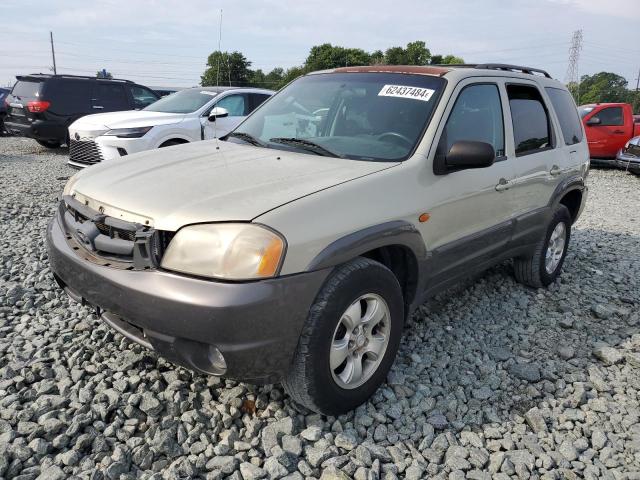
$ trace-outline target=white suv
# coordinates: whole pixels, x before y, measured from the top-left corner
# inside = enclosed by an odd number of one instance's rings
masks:
[[[85,116],[74,122],[69,128],[69,165],[78,168],[83,168],[101,161],[126,156],[130,154],[152,149],[224,136],[234,128],[250,113],[274,93],[270,90],[247,88],[217,87],[197,87],[182,90],[162,98],[141,110],[104,113]]]
[[[107,162],[75,174],[66,185],[58,213],[49,226],[47,240],[52,272],[72,298],[95,306],[104,321],[127,337],[184,366],[202,372],[256,382],[282,382],[293,399],[315,411],[338,415],[364,402],[384,380],[398,350],[404,320],[426,299],[461,279],[507,259],[513,259],[515,279],[534,288],[546,287],[559,276],[569,244],[571,228],[585,204],[589,156],[583,128],[572,98],[564,86],[543,71],[522,67],[487,64],[461,67],[395,66],[349,67],[307,75],[291,83],[251,115],[223,141],[207,142],[138,154],[126,162]]]

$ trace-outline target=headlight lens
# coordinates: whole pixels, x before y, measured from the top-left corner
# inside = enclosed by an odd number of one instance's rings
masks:
[[[179,230],[170,243],[162,259],[161,266],[169,270],[213,278],[240,280],[266,278],[275,276],[283,258],[285,247],[285,241],[280,235],[262,226],[246,223],[235,224],[207,224],[188,226]]]
[[[139,138],[143,136],[150,130],[154,127],[150,126],[148,127],[124,128],[117,129],[113,129],[108,131],[103,135],[108,136],[115,136],[119,138]]]

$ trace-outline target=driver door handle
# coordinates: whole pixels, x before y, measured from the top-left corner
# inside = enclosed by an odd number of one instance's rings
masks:
[[[501,192],[508,190],[510,186],[510,182],[504,178],[501,178],[495,188],[496,191]]]
[[[562,172],[561,168],[556,165],[553,165],[549,172],[551,176],[557,176],[561,174]]]
[[[613,133],[616,134],[623,134],[626,133],[622,130],[614,130]]]

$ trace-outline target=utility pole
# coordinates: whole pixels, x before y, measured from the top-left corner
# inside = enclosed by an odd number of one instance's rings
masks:
[[[50,32],[50,36],[51,48],[53,64],[53,69],[54,75],[57,74],[56,64],[55,55],[54,45],[53,40],[53,36],[51,30]]]
[[[636,79],[636,92],[640,91],[640,68],[638,72],[638,77]]]
[[[582,30],[578,30],[573,33],[571,44],[569,51],[569,62],[565,79],[566,83],[576,83],[575,101],[579,106],[580,91],[579,62],[580,53],[582,49],[583,35]]]

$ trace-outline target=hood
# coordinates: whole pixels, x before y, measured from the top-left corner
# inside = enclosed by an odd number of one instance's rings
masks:
[[[90,115],[82,117],[76,121],[69,127],[72,133],[83,131],[105,130],[119,128],[128,128],[163,125],[171,124],[180,122],[185,118],[184,114],[165,113],[141,110],[134,110],[130,111],[110,112]]]
[[[211,140],[154,150],[115,159],[88,168],[73,176],[66,189],[67,193],[73,193],[92,208],[130,221],[147,222],[159,229],[173,231],[187,224],[224,221],[249,221],[270,210],[299,198],[378,171],[393,167],[399,163],[360,161],[318,156]]]

